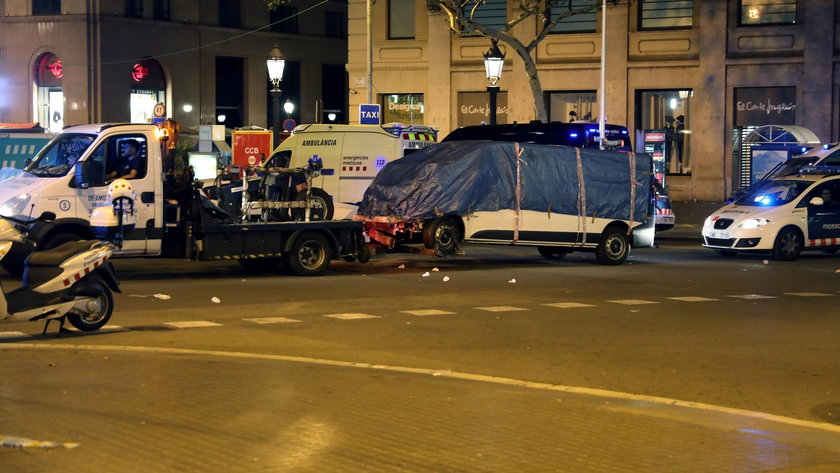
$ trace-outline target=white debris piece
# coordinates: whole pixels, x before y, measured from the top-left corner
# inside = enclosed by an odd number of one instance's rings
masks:
[[[516,282],[516,279],[514,278],[510,280],[509,279],[508,283],[513,284],[517,283]]]
[[[765,265],[769,264],[769,262],[766,258],[764,261],[763,259],[763,264],[765,264]]]
[[[405,264],[400,264],[398,267],[398,269],[405,269]]]
[[[169,295],[158,293],[154,294],[153,293],[153,297],[163,300],[170,300],[171,298],[171,296]]]
[[[212,302],[217,304],[221,302],[221,300],[217,297],[213,296],[211,299]]]
[[[439,270],[439,268],[435,267],[430,271],[434,272],[438,272]]]
[[[443,282],[447,282],[451,279],[447,276],[446,276],[442,278]]]
[[[422,274],[422,277],[428,277],[430,276],[430,272],[424,272],[426,273]]]

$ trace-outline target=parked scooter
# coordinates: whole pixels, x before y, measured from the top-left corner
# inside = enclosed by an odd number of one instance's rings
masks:
[[[7,293],[0,283],[0,320],[6,322],[29,321],[46,321],[43,333],[47,331],[51,320],[59,320],[59,334],[66,318],[77,329],[84,331],[96,331],[107,323],[113,313],[113,300],[112,291],[120,292],[116,274],[109,260],[115,248],[113,244],[96,240],[69,241],[49,250],[32,252],[25,260],[21,286]],[[35,245],[27,243],[27,222],[0,215],[0,262],[9,253],[13,246],[22,244],[34,249]],[[46,213],[39,218],[49,221],[55,218],[55,214]]]

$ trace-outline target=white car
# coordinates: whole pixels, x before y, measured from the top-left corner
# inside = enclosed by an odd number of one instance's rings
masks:
[[[732,256],[740,252],[768,252],[780,260],[795,260],[802,250],[821,250],[827,253],[833,253],[840,249],[840,174],[798,174],[774,179],[746,194],[736,201],[721,208],[706,219],[702,230],[703,246],[717,250],[723,255]]]

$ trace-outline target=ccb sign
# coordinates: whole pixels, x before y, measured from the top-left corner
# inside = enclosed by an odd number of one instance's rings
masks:
[[[257,131],[235,131],[232,135],[232,165],[249,166],[259,164],[262,157],[268,158],[271,154],[272,136],[271,131],[265,130]]]

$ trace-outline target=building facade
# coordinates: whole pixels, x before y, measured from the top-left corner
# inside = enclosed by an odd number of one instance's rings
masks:
[[[281,126],[271,123],[271,101],[266,59],[273,47],[278,46],[287,60],[280,102],[292,112],[282,111],[282,117],[307,122],[319,121],[330,112],[336,121],[342,121],[346,113],[346,0],[334,0],[282,6],[271,12],[262,0],[0,0],[0,122],[38,122],[53,132],[65,125],[104,122],[146,122],[157,116],[173,118],[187,128],[205,124],[222,124],[231,128],[246,126]]]
[[[838,140],[840,81],[836,53],[839,1],[829,0],[622,0],[615,5],[608,1],[605,24],[599,11],[563,19],[533,52],[550,120],[598,119],[602,32],[606,34],[606,116],[609,123],[626,125],[634,137],[636,151],[655,150],[662,156],[672,199],[720,201],[733,189],[748,184],[755,169],[745,138],[760,125],[795,125],[809,128],[824,143]],[[489,112],[483,56],[490,46],[488,38],[450,32],[447,16],[424,0],[387,0],[374,3],[370,11],[371,35],[367,35],[367,0],[349,0],[348,57],[350,120],[357,120],[359,103],[380,103],[384,121],[414,121],[439,128],[442,136],[457,127],[486,121]],[[533,96],[521,59],[503,43],[499,43],[506,56],[497,108],[499,122],[527,122],[536,118]],[[518,1],[486,0],[480,22],[488,26],[500,25],[518,15]],[[510,31],[526,43],[536,35],[539,19],[533,16]],[[586,4],[587,0],[572,0],[573,5]],[[368,85],[368,62],[372,70]]]

